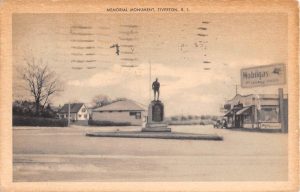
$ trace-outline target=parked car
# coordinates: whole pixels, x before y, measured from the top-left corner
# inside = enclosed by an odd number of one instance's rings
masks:
[[[228,127],[228,125],[226,119],[223,119],[222,122],[222,127],[220,128],[224,128],[227,129]]]
[[[216,128],[222,128],[222,122],[219,120],[218,120],[214,123],[213,127]]]
[[[227,129],[228,127],[227,121],[224,119],[221,121],[222,120],[218,120],[214,123],[213,127],[216,128],[223,128]]]

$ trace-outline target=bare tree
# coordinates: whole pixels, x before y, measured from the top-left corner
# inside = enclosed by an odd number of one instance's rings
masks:
[[[33,60],[26,60],[26,65],[22,73],[22,77],[26,82],[27,86],[26,87],[27,89],[34,98],[35,106],[35,111],[36,115],[40,115],[40,108],[44,109],[45,105],[48,103],[50,96],[54,95],[54,94],[63,90],[62,85],[54,71],[52,71],[46,63],[45,65],[41,59],[37,61],[33,58],[31,59]]]
[[[96,96],[95,96],[92,101],[93,108],[94,108],[106,105],[111,103],[111,100],[108,96],[100,94]]]

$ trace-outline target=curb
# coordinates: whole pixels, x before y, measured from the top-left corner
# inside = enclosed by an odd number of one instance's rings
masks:
[[[168,132],[162,133],[152,132],[93,132],[89,133],[86,133],[86,136],[93,137],[112,137],[131,138],[144,138],[163,139],[168,139],[187,140],[207,140],[222,141],[223,139],[224,138],[220,136],[215,134],[194,134],[188,133]]]

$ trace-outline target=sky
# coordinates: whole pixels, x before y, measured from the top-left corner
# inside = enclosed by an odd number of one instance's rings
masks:
[[[150,86],[157,76],[161,84],[160,93],[160,99],[165,105],[166,115],[197,115],[208,114],[219,115],[225,101],[234,97],[236,92],[236,85],[239,94],[264,93],[277,93],[277,88],[282,87],[287,91],[287,85],[271,86],[260,88],[240,88],[240,68],[278,63],[287,64],[287,15],[270,13],[254,14],[206,14],[194,13],[178,14],[174,13],[150,14],[139,13],[133,14],[83,14],[13,14],[13,65],[14,69],[13,82],[13,95],[14,99],[30,98],[27,93],[22,87],[23,83],[17,71],[25,64],[25,59],[42,59],[58,76],[64,86],[64,91],[50,99],[53,105],[61,105],[65,103],[75,101],[89,104],[96,95],[106,95],[113,99],[123,97],[131,99],[147,106],[153,95]],[[116,47],[110,48],[117,43],[119,47],[119,55]]]

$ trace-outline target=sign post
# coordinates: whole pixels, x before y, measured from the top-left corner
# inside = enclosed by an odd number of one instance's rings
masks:
[[[285,125],[286,126],[284,114],[284,104],[283,93],[283,89],[281,88],[278,89],[279,101],[279,117],[280,115],[279,119],[281,124],[281,132],[285,133],[287,129],[286,129]]]

